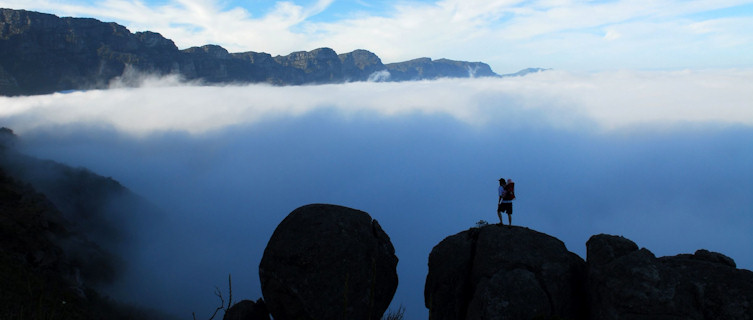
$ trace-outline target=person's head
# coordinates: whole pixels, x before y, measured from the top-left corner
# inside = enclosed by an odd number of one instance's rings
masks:
[[[500,185],[503,186],[506,184],[505,180],[504,178],[500,178],[499,181]]]

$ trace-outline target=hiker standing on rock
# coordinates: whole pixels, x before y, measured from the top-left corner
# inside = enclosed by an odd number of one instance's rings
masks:
[[[514,182],[508,178],[506,182],[504,178],[500,178],[499,181],[500,185],[498,189],[498,194],[499,194],[497,214],[500,220],[500,224],[504,224],[502,219],[501,212],[506,212],[508,216],[508,221],[511,226],[511,218],[513,211],[512,201],[515,199],[514,188]]]

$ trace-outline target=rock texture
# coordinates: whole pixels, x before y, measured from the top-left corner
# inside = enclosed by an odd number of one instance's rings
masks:
[[[313,204],[298,208],[289,214],[274,231],[264,252],[259,268],[262,292],[269,311],[276,320],[303,319],[333,319],[353,320],[364,319],[379,320],[390,303],[398,283],[396,268],[398,260],[388,236],[381,228],[377,221],[364,212],[340,206],[321,204]]]
[[[490,225],[479,228],[474,228],[446,238],[433,248],[429,257],[429,273],[426,280],[425,301],[430,320],[485,319],[521,319],[546,318],[583,319],[586,313],[585,284],[586,264],[580,257],[568,251],[562,242],[550,236],[526,228]]]
[[[352,52],[338,55],[338,56],[341,61],[343,74],[346,78],[346,81],[367,81],[373,74],[387,70],[385,66],[377,55],[366,50],[359,49]]]
[[[657,258],[647,249],[639,249],[637,245],[626,238],[602,234],[591,237],[587,243],[588,281],[591,319],[667,319],[753,319],[753,271],[736,269],[732,259],[719,253],[699,250],[692,254],[682,254],[677,256]]]
[[[459,78],[468,77],[484,77],[497,76],[486,63],[474,62],[468,62],[456,61],[445,59],[432,60],[429,58],[420,58],[404,62],[388,64],[386,65],[387,69],[390,73],[390,79],[400,81],[430,79],[435,79],[445,77],[455,77]]]
[[[173,69],[172,59],[178,51],[173,42],[151,32],[133,34],[124,27],[113,23],[105,23],[92,19],[59,18],[52,15],[20,10],[0,9],[0,63],[4,72],[0,70],[0,88],[5,95],[54,92],[69,89],[83,89],[102,86],[115,77],[122,75],[127,65],[149,72],[170,73]]]
[[[273,57],[266,53],[251,52],[231,53],[219,46],[209,45],[179,50],[173,42],[154,32],[131,32],[121,25],[82,18],[60,18],[53,15],[22,10],[0,9],[0,95],[18,95],[41,94],[67,90],[106,88],[115,78],[120,80],[131,70],[157,75],[176,74],[187,80],[194,80],[206,83],[256,83],[260,82],[282,85],[314,84],[372,80],[393,81],[432,79],[443,77],[470,77],[497,76],[488,65],[480,62],[469,62],[441,59],[434,61],[428,58],[384,65],[376,55],[365,50],[359,50],[339,55],[329,48],[295,52],[288,55]]]

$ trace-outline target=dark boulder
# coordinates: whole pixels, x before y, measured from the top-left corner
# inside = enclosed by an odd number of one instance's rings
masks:
[[[601,234],[591,237],[587,243],[588,267],[588,281],[591,319],[674,319],[753,319],[753,272],[736,268],[733,260],[719,253],[699,250],[693,255],[685,254],[669,257],[656,258],[647,248],[640,249],[631,241],[622,237]]]
[[[490,225],[465,231],[447,238],[434,247],[429,258],[429,269],[425,289],[425,303],[430,312],[429,319],[506,319],[559,318],[582,319],[586,313],[585,286],[586,264],[580,257],[568,251],[561,241],[548,235],[525,228]]]
[[[276,228],[264,252],[259,268],[262,292],[269,311],[276,320],[303,319],[366,319],[379,320],[390,303],[398,283],[396,268],[398,260],[388,236],[376,221],[365,212],[336,205],[312,204],[295,209]]]
[[[243,300],[229,308],[224,315],[223,320],[269,320],[270,316],[265,303],[262,299],[259,299],[255,302],[248,300]]]
[[[473,293],[470,278],[476,242],[479,233],[478,229],[471,229],[446,238],[432,249],[429,258],[429,269],[424,289],[425,303],[430,312],[429,319],[465,319],[468,304]]]

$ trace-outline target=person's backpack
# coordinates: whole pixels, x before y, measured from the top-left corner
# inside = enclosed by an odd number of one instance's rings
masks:
[[[514,182],[512,182],[505,185],[504,190],[505,190],[503,194],[502,200],[506,201],[510,201],[515,199],[514,186]]]

